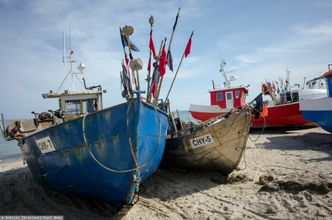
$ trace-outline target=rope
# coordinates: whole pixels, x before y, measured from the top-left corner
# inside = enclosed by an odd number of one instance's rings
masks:
[[[141,181],[140,172],[138,168],[138,163],[137,159],[134,154],[130,137],[129,122],[129,108],[128,106],[127,115],[127,130],[130,146],[131,152],[136,165],[137,170],[138,178],[136,181],[137,185],[136,186],[136,190],[134,193],[134,195],[132,200],[130,203],[131,206],[136,204],[139,200],[140,199],[139,190],[140,185]],[[161,133],[161,129],[160,116],[155,106],[153,106],[154,109],[156,113],[156,115],[158,115],[159,130],[158,141],[157,146],[155,151],[151,156],[149,161],[141,166],[139,167],[142,167],[150,163],[155,157],[157,152],[160,145]],[[143,146],[146,147],[146,145]],[[136,196],[136,201],[135,199]]]
[[[243,160],[245,165],[246,166],[242,169],[239,170],[243,170],[247,169],[247,164],[245,154],[246,156],[246,148],[247,150],[246,145],[243,151]],[[249,132],[246,134],[248,134],[248,138],[250,139]],[[251,120],[251,117],[248,119]],[[247,143],[246,144],[247,146]]]
[[[88,114],[84,114],[82,122],[82,126],[83,130],[82,134],[83,134],[84,143],[94,161],[99,165],[105,169],[112,172],[119,173],[125,173],[135,171],[145,166],[150,163],[154,158],[156,156],[157,148],[154,154],[150,160],[143,164],[134,168],[121,170],[109,167],[103,164],[99,161],[98,160],[91,151],[90,146],[89,148],[88,142],[86,136],[86,130],[85,119]],[[137,159],[134,154],[132,147],[132,145],[130,135],[128,136],[131,152],[135,163],[137,164]],[[158,113],[159,124],[159,128],[158,143],[158,147],[159,147],[161,136],[161,128],[160,117]],[[130,105],[129,106],[127,112],[127,128],[128,129],[129,125],[128,117]],[[127,129],[128,134],[129,134],[129,130],[128,130]]]
[[[266,121],[265,117],[262,117],[264,121],[264,124],[263,128],[257,138],[253,140],[250,136],[249,134],[248,137],[252,142],[254,142],[258,141],[261,136],[263,133],[266,127]],[[252,109],[255,111],[258,111],[254,109]]]
[[[134,173],[134,179],[137,183],[136,187],[136,191],[135,190],[133,200],[136,195],[137,190],[138,192],[139,190],[139,186],[141,181],[140,172],[138,168],[138,164],[137,157],[135,155],[130,135],[129,118],[129,117],[130,108],[132,103],[131,99],[128,103],[128,106],[126,116],[127,121],[126,119],[127,130],[128,140],[130,147],[130,151],[135,164],[135,171],[137,171],[138,176],[136,180],[136,176]],[[137,151],[138,145],[137,147],[136,145],[136,153]]]
[[[82,131],[83,135],[84,143],[89,152],[89,153],[95,162],[102,167],[107,170],[112,172],[121,173],[131,172],[135,170],[137,168],[133,169],[119,170],[108,167],[104,165],[99,161],[98,160],[91,151],[91,150],[88,144],[87,139],[85,133],[86,135],[85,119],[88,114],[84,114],[82,122],[83,132]]]

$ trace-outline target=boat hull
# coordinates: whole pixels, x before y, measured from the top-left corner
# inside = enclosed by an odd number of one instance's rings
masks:
[[[211,106],[205,105],[195,105],[191,104],[189,110],[190,114],[191,112],[192,117],[200,121],[204,121],[203,122],[216,117],[221,116],[230,111],[232,109],[222,109],[220,106],[216,105],[209,105]]]
[[[314,126],[313,123],[312,123],[304,118],[299,109],[299,102],[295,102],[293,103],[284,104],[273,106],[269,106],[268,109],[268,115],[265,117],[260,116],[258,119],[253,119],[252,122],[252,127],[254,128],[273,127],[297,127]]]
[[[24,157],[33,175],[37,181],[53,190],[75,195],[92,198],[112,204],[115,209],[120,209],[123,205],[130,204],[138,188],[139,184],[151,175],[157,168],[163,155],[165,144],[165,136],[168,124],[166,114],[138,100],[133,100],[126,103],[102,110],[85,116],[41,131],[25,138],[21,146]]]
[[[224,120],[220,120],[208,126],[186,135],[178,136],[180,137],[167,138],[165,152],[163,160],[163,164],[176,167],[183,169],[194,169],[216,171],[227,175],[238,166],[247,143],[248,133],[250,128],[251,114],[249,110],[243,110],[239,113],[231,116]]]
[[[315,99],[301,100],[300,105],[300,109],[305,119],[313,122],[317,124],[327,131],[332,133],[332,98],[330,97],[323,97],[325,98]]]
[[[204,122],[205,121],[209,120],[209,119],[224,115],[226,113],[220,112],[213,112],[215,113],[207,112],[196,112],[192,111],[190,112],[192,116],[192,117],[196,119]]]

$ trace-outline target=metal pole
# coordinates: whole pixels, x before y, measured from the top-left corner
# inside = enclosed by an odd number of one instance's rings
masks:
[[[170,87],[166,96],[165,101],[169,100],[168,99],[168,97],[172,88],[176,78],[181,65],[186,52],[185,50],[181,58],[180,62],[178,66],[174,77]],[[190,36],[190,40],[193,35],[193,31]]]
[[[173,38],[175,31],[179,15],[180,11],[180,7],[178,10],[178,14],[177,12],[175,23],[174,23],[172,32],[168,47],[167,52],[167,61],[168,59],[168,53],[170,49]],[[160,83],[158,87],[156,98],[158,101],[158,99],[160,92],[163,81],[163,77],[162,76]]]
[[[126,35],[125,38],[126,36],[128,44],[129,52],[129,57],[130,61],[132,61],[132,57],[131,48],[129,36]],[[136,90],[140,90],[138,88],[139,86],[137,80],[137,79],[133,70],[131,71],[132,75],[133,79],[134,79],[134,83],[136,87]]]
[[[151,75],[151,71],[152,59],[151,61],[152,53],[150,47],[149,50],[149,57],[150,65],[148,70],[148,74],[146,79],[147,83],[147,101],[149,101],[150,93],[150,85]],[[152,33],[153,29],[151,28],[153,28],[154,20],[153,16],[151,15],[149,19],[150,27],[150,34],[151,34],[150,38],[153,38],[152,37]],[[149,43],[149,48],[150,46],[150,42]],[[150,41],[151,39],[149,39],[149,40]]]
[[[161,55],[164,42],[163,39],[161,42],[159,51],[158,56],[158,63],[160,61],[160,57]],[[158,89],[159,83],[157,86],[157,93],[155,98],[154,99],[154,104],[156,107],[156,100],[158,100],[158,95],[157,97],[158,93]],[[151,96],[150,94],[150,98],[151,100]],[[162,80],[162,79],[163,78],[159,79]]]
[[[184,56],[184,52],[183,54],[179,64],[174,77],[170,87],[166,96],[165,101],[168,100],[168,97],[172,88],[178,73],[180,67],[182,63]]]

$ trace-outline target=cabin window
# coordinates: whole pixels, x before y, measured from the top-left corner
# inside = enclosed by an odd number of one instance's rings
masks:
[[[293,92],[295,93],[292,93],[293,102],[298,102],[299,101],[299,97],[298,92]]]
[[[91,99],[86,100],[82,101],[83,107],[83,113],[92,112],[96,111],[96,107],[97,107],[95,103],[95,100]]]
[[[292,100],[291,93],[290,92],[286,92],[286,100],[287,102],[291,102]]]
[[[69,114],[79,114],[81,113],[80,100],[77,100],[73,101],[67,101],[66,104],[66,113]]]
[[[77,115],[85,113],[88,113],[96,111],[96,106],[97,108],[96,102],[97,101],[93,99],[90,99],[86,100],[80,100],[66,101],[66,110],[67,114]]]
[[[225,94],[227,95],[226,96],[227,100],[232,100],[233,98],[232,93],[230,92]]]
[[[240,90],[236,90],[235,93],[235,97],[238,98],[240,97]]]
[[[223,99],[223,93],[217,93],[216,96],[217,101],[222,101]]]

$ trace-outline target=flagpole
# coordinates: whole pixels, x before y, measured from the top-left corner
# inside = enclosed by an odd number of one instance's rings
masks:
[[[175,31],[179,16],[180,11],[180,7],[178,10],[178,12],[176,16],[175,23],[174,23],[172,32],[168,47],[167,52],[167,59],[168,57],[168,56],[171,45]],[[159,100],[158,99],[160,92],[163,81],[164,76],[163,78],[162,76],[157,90],[157,94],[155,100]],[[156,101],[155,104],[156,106]]]
[[[127,39],[129,52],[129,56],[130,62],[134,59],[133,58],[131,51],[131,43],[129,37],[129,35],[125,35],[125,36]],[[139,87],[139,82],[137,82],[137,76],[136,78],[134,70],[131,71],[132,75],[133,79],[134,79],[134,83],[136,88],[137,91]],[[130,70],[129,71],[130,73]]]
[[[158,55],[156,55],[156,60],[155,63],[156,61],[158,65],[159,59],[160,55],[161,57],[161,52],[164,41],[162,40],[160,44],[160,48],[158,52]],[[151,94],[153,92],[151,90],[152,88],[150,88],[150,93],[147,101],[152,103],[151,99],[152,100]],[[152,81],[153,79],[153,74],[152,76]],[[149,86],[151,87],[151,85]],[[153,67],[153,64],[152,65]]]
[[[167,102],[169,95],[174,83],[178,73],[180,67],[182,63],[184,56],[184,52],[182,56],[182,57],[178,66],[174,77],[170,87],[166,96],[165,101],[166,102]]]
[[[167,94],[165,100],[165,102],[167,102],[169,95],[172,89],[173,85],[175,81],[179,70],[181,65],[186,52],[185,50],[184,52],[181,59],[176,71],[175,75],[172,82]],[[190,37],[190,39],[193,35],[193,30]]]
[[[179,18],[180,8],[178,10],[178,13],[177,13],[175,22],[173,26],[173,30],[171,36],[168,47],[167,52],[167,54],[170,49],[173,38],[175,31],[178,19]]]
[[[134,30],[133,27],[129,26],[125,25],[127,26],[124,26],[121,30],[121,34],[126,37],[127,43],[128,44],[129,56],[130,61],[134,60],[133,59],[131,51],[131,43],[129,37],[129,36],[133,34]],[[138,86],[137,80],[135,76],[135,72],[133,70],[131,71],[133,80],[136,87],[136,90],[138,90],[139,84]],[[129,68],[129,72],[130,74],[130,70]]]
[[[151,95],[150,94],[150,88],[151,72],[151,65],[152,59],[151,61],[152,53],[150,47],[149,49],[150,53],[149,54],[149,62],[150,66],[148,68],[148,73],[146,81],[147,81],[147,101],[149,101]],[[154,20],[153,16],[151,15],[149,19],[150,27],[150,34],[152,35]],[[151,36],[150,37],[151,39]]]
[[[162,83],[163,79],[163,75],[160,80],[159,85],[157,85],[157,89],[156,96],[154,99],[154,105],[157,106],[158,102],[159,92],[160,94],[160,90]],[[160,54],[159,61],[159,65],[160,63],[160,59],[162,55],[161,56],[163,49],[164,51],[164,49],[166,42],[167,39],[165,37],[164,44],[161,48],[160,52],[159,56]],[[160,71],[160,67],[159,70]],[[160,72],[158,73],[160,74]]]
[[[125,50],[125,46],[123,42],[122,43],[123,49],[125,60],[126,63],[127,55]],[[122,34],[121,27],[119,27],[120,33],[121,41],[123,41],[122,38]]]

